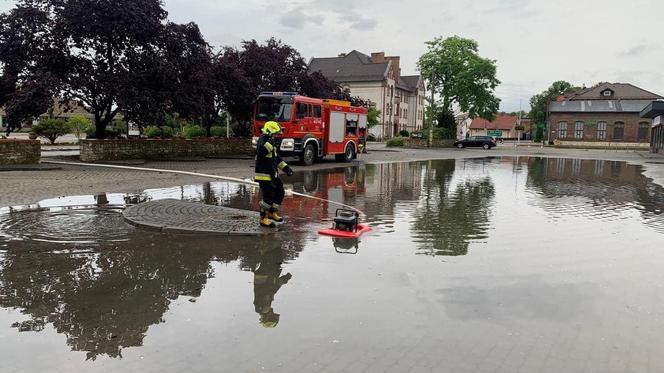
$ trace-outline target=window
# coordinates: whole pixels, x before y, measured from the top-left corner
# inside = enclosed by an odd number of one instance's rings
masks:
[[[353,136],[357,135],[357,132],[359,120],[359,115],[355,114],[347,114],[346,117],[346,133],[349,135]]]
[[[321,106],[314,106],[313,109],[313,113],[315,118],[321,118],[322,116]]]
[[[293,107],[293,99],[285,97],[284,98],[276,97],[260,97],[257,104],[256,116],[256,120],[265,121],[273,120],[278,121],[290,121]]]
[[[614,124],[613,133],[613,140],[623,140],[624,136],[624,123],[622,122],[617,122]]]
[[[600,140],[606,140],[606,135],[607,123],[603,121],[599,121],[597,124],[597,139]]]
[[[297,119],[301,119],[305,118],[308,114],[308,111],[309,105],[308,105],[304,103],[297,103],[296,108],[296,117]]]
[[[576,122],[575,123],[575,129],[574,138],[577,139],[583,139],[584,131],[584,122],[582,121],[578,121]]]
[[[609,97],[613,95],[613,92],[609,89],[608,89],[602,92],[602,96]]]
[[[559,122],[558,125],[559,135],[558,133],[558,138],[563,139],[567,138],[567,122]]]
[[[641,122],[640,124],[639,122],[638,133],[638,141],[643,142],[647,141],[649,137],[650,131],[650,123],[646,122]]]

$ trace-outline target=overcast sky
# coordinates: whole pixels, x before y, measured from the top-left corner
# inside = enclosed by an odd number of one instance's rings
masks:
[[[476,0],[470,1],[428,0],[277,0],[266,1],[250,0],[164,0],[170,19],[177,22],[197,22],[212,45],[238,45],[241,40],[250,39],[262,40],[274,36],[295,47],[306,58],[332,56],[355,49],[368,54],[374,51],[384,51],[389,55],[400,55],[402,59],[402,74],[416,74],[416,61],[426,48],[424,42],[435,37],[457,35],[478,40],[482,56],[497,60],[499,80],[503,81],[496,94],[503,100],[501,110],[518,111],[520,99],[525,110],[530,97],[546,88],[555,80],[567,80],[575,84],[589,86],[601,81],[627,82],[664,95],[664,44],[661,39],[664,10],[664,0],[561,0],[555,1],[533,0]],[[0,0],[0,10],[7,10],[15,2],[8,0]]]

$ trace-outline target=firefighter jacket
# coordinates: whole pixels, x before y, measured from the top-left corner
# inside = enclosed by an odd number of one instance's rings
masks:
[[[288,164],[282,160],[278,153],[271,136],[264,134],[259,137],[257,144],[257,152],[255,164],[255,175],[254,180],[258,182],[261,181],[271,181],[277,178],[279,170],[285,170],[288,166]]]

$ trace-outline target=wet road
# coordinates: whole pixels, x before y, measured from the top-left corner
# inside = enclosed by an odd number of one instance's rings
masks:
[[[276,234],[261,239],[172,235],[143,231],[125,224],[119,213],[125,205],[157,199],[173,198],[245,208],[258,205],[253,189],[223,182],[146,191],[136,195],[108,194],[48,200],[33,206],[0,209],[0,358],[4,372],[58,371],[127,372],[233,371],[306,372],[372,371],[527,372],[655,372],[664,371],[664,298],[663,287],[664,189],[643,176],[640,166],[608,161],[503,157],[491,159],[435,161],[371,165],[356,168],[300,173],[291,181],[293,189],[352,205],[365,212],[375,231],[356,242],[317,236],[337,207],[301,198],[288,198],[283,205],[289,219]]]

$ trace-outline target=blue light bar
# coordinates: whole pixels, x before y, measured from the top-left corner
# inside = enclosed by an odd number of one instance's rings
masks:
[[[260,96],[261,95],[272,96],[295,96],[299,94],[296,92],[261,92]]]

